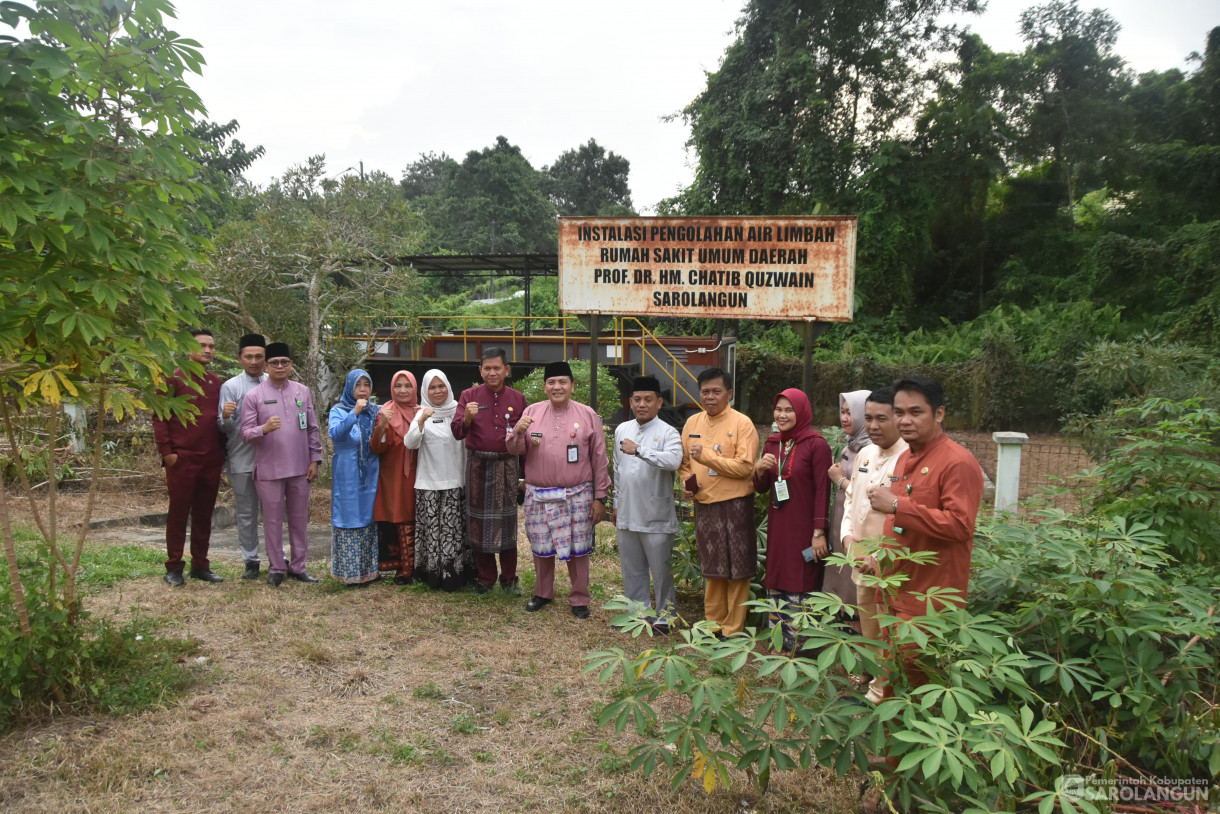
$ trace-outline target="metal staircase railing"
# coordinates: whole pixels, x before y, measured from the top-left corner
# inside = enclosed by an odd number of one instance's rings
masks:
[[[699,404],[697,396],[691,394],[678,379],[679,369],[692,381],[696,378],[687,367],[636,317],[620,317],[615,320],[615,340],[617,347],[618,358],[622,360],[626,358],[624,348],[628,343],[637,345],[641,351],[641,373],[647,373],[646,360],[651,360],[658,369],[670,380],[673,387],[674,401],[678,402],[676,395],[679,390],[684,394],[690,403]],[[661,349],[668,358],[668,363],[654,356],[646,344],[649,339],[657,347]],[[638,329],[639,337],[627,333],[629,322],[633,332]]]

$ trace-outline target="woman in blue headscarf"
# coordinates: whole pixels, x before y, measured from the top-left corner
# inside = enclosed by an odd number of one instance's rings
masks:
[[[378,580],[378,541],[373,512],[378,480],[379,458],[369,447],[379,407],[369,402],[372,389],[370,376],[365,370],[357,369],[348,373],[340,401],[329,412],[328,434],[334,445],[332,464],[332,575],[352,587],[364,586]]]

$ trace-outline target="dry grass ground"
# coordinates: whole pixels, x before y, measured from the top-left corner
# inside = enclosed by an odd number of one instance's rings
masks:
[[[593,618],[574,620],[561,601],[534,615],[523,610],[525,596],[446,594],[382,584],[353,592],[330,582],[311,587],[289,582],[279,590],[240,580],[238,563],[213,563],[230,580],[215,587],[191,581],[184,589],[170,590],[156,572],[112,586],[87,599],[93,613],[166,620],[156,635],[196,638],[204,664],[191,659],[181,668],[199,674],[192,691],[130,716],[39,716],[0,736],[0,812],[250,811],[503,811],[552,810],[702,812],[796,811],[849,812],[859,807],[854,785],[823,771],[777,773],[763,796],[739,773],[732,787],[707,794],[693,781],[673,794],[664,770],[647,779],[626,770],[627,754],[637,738],[597,727],[594,717],[613,690],[582,671],[585,654],[610,647],[647,647],[611,629],[602,602],[622,589],[617,559],[603,542],[593,560]],[[152,466],[147,477],[111,484],[99,493],[95,520],[164,510],[165,486]],[[60,495],[61,530],[82,517],[86,495],[68,490]],[[328,521],[329,494],[315,488],[310,512],[314,523]],[[15,522],[32,528],[27,504],[9,492]],[[679,596],[686,618],[701,618],[700,598]],[[531,580],[527,546],[522,539],[524,581]]]
[[[593,558],[594,614],[587,622],[573,619],[562,600],[534,615],[524,612],[524,596],[435,593],[417,586],[400,589],[384,583],[353,591],[329,581],[312,587],[289,582],[280,590],[238,579],[237,563],[215,564],[229,580],[217,587],[194,582],[172,591],[153,574],[115,585],[87,600],[94,614],[141,615],[169,620],[156,635],[196,637],[204,665],[190,659],[181,668],[200,673],[193,691],[128,717],[39,717],[0,737],[0,809],[7,812],[244,811],[504,811],[551,810],[711,812],[856,810],[852,787],[821,771],[778,774],[763,797],[740,774],[730,789],[706,794],[694,782],[672,794],[665,771],[647,779],[626,770],[626,756],[636,737],[596,727],[594,714],[611,692],[582,670],[586,653],[613,646],[647,647],[611,628],[600,602],[621,590],[617,558],[602,552]],[[684,613],[697,617],[700,600],[684,596]]]

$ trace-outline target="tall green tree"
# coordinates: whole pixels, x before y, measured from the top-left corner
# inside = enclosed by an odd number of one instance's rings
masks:
[[[563,153],[553,164],[542,169],[547,179],[545,189],[560,215],[609,216],[634,215],[629,186],[630,163],[626,158],[606,150],[591,138],[588,143]]]
[[[976,0],[929,0],[917,3],[894,0],[750,0],[739,23],[737,40],[730,46],[718,71],[709,74],[706,89],[682,112],[692,131],[690,144],[699,154],[694,184],[667,207],[693,214],[776,214],[813,212],[820,202],[832,211],[850,211],[851,189],[883,143],[894,136],[899,125],[911,117],[930,83],[926,68],[935,53],[949,48],[953,31],[937,22],[946,11],[978,11]]]
[[[395,258],[418,251],[421,228],[418,216],[402,195],[400,185],[383,172],[327,179],[324,156],[313,156],[304,164],[291,169],[254,198],[252,218],[228,221],[216,234],[213,249],[199,269],[209,283],[202,300],[208,312],[237,331],[254,331],[291,344],[298,355],[298,371],[320,405],[328,404],[336,395],[343,367],[366,357],[368,349],[327,339],[339,332],[345,321],[361,330],[378,327],[378,318],[401,310],[401,301],[410,299],[414,280],[409,269],[394,264]]]
[[[198,44],[167,28],[173,5],[164,0],[45,0],[33,7],[0,2],[0,21],[13,31],[0,42],[0,415],[12,455],[30,439],[16,437],[13,416],[46,421],[48,472],[55,472],[56,411],[67,398],[96,409],[92,445],[94,472],[99,471],[105,413],[120,419],[143,407],[186,415],[184,402],[154,394],[192,341],[187,327],[201,317],[197,294],[203,282],[186,264],[203,245],[190,228],[193,208],[208,192],[197,178],[207,147],[192,133],[204,108],[185,80],[203,64]],[[62,543],[57,524],[55,478],[51,476],[45,515],[31,497],[31,509],[45,542],[49,583],[31,596],[19,573],[4,490],[0,488],[0,523],[21,635],[31,642],[31,617],[41,617],[49,639],[70,648],[71,626],[80,608],[74,587],[97,479],[73,548]],[[46,648],[31,646],[28,657],[35,670],[58,695],[64,691]]]
[[[250,185],[243,175],[256,160],[266,154],[263,146],[249,148],[234,136],[241,127],[235,118],[224,125],[202,120],[190,133],[208,146],[208,151],[201,159],[200,180],[212,190],[215,195],[201,202],[199,229],[206,233],[218,228],[231,217],[243,217],[249,214],[244,205],[250,200]]]
[[[556,249],[557,231],[555,220],[556,210],[543,189],[544,176],[533,167],[517,146],[501,135],[493,145],[480,151],[470,151],[461,163],[444,156],[426,155],[406,169],[401,186],[429,226],[431,249],[468,253],[491,252],[503,253],[552,252]]]
[[[1032,71],[1037,86],[1022,143],[1024,156],[1030,162],[1050,160],[1063,189],[1063,202],[1070,217],[1082,194],[1102,187],[1117,172],[1112,166],[1129,136],[1130,117],[1121,100],[1129,85],[1124,63],[1114,50],[1120,27],[1115,19],[1099,8],[1085,13],[1075,0],[1059,0],[1026,10],[1021,16],[1021,33],[1033,62]]]

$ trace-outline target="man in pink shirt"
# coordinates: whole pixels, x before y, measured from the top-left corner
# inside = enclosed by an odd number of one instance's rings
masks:
[[[535,595],[526,603],[526,611],[536,612],[554,600],[555,558],[567,562],[572,587],[568,598],[572,613],[578,619],[589,618],[589,554],[593,551],[595,525],[606,516],[606,500],[610,485],[607,454],[601,419],[591,407],[570,400],[575,384],[567,361],[549,363],[544,369],[546,401],[529,405],[506,439],[507,451],[525,457],[525,519],[536,571]]]
[[[255,449],[255,485],[263,512],[265,545],[269,564],[268,585],[279,586],[286,576],[301,582],[311,583],[319,581],[306,573],[308,503],[311,483],[316,479],[322,460],[322,449],[317,421],[309,389],[302,384],[290,380],[292,364],[289,346],[283,342],[266,345],[266,361],[269,378],[245,395],[241,413],[241,438]],[[286,513],[288,520],[291,562],[285,563],[282,546],[283,520]]]

